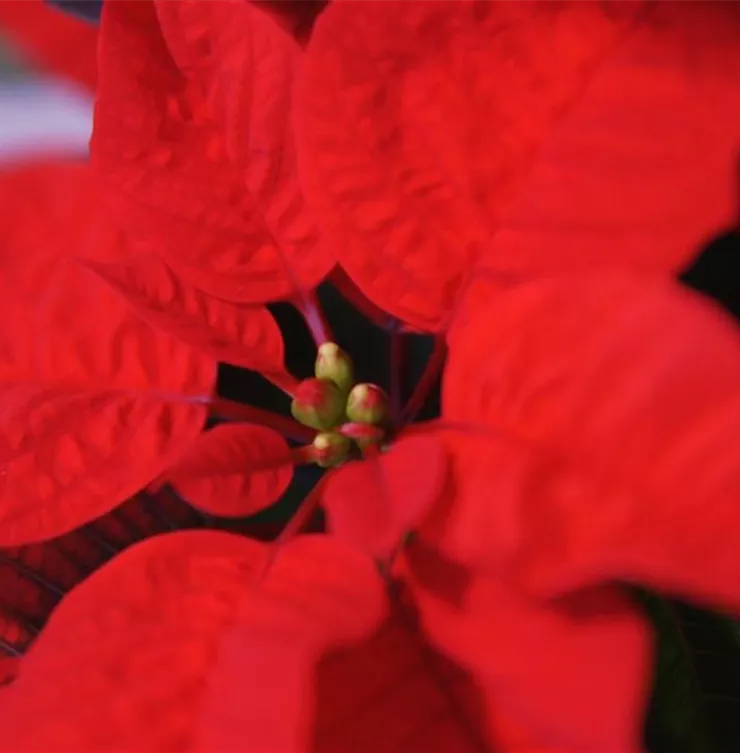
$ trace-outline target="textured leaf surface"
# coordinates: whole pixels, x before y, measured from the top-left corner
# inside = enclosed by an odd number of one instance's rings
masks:
[[[215,515],[240,517],[254,514],[276,502],[290,484],[293,473],[289,447],[284,439],[274,431],[265,427],[241,424],[224,424],[202,434],[190,445],[174,467],[167,474],[168,479],[185,499],[198,508]]]
[[[10,688],[0,707],[0,742],[4,751],[64,750],[107,751],[113,750],[186,751],[198,749],[194,739],[200,720],[208,718],[208,694],[225,694],[215,710],[224,724],[213,732],[218,735],[228,731],[226,711],[238,707],[249,716],[260,699],[269,713],[238,729],[255,743],[249,749],[280,750],[260,747],[260,734],[283,734],[290,724],[270,724],[285,711],[264,702],[280,693],[290,694],[289,677],[273,673],[271,682],[256,681],[269,666],[278,672],[282,655],[285,665],[303,650],[307,655],[362,638],[382,619],[385,606],[382,585],[371,560],[326,537],[300,539],[283,548],[267,576],[255,583],[255,571],[261,572],[268,548],[248,539],[211,531],[165,535],[133,547],[91,577],[66,597],[24,661],[22,678]],[[226,656],[248,662],[250,674],[238,678],[250,687],[254,704],[244,704],[223,685],[234,679]]]
[[[405,580],[420,611],[423,625],[433,645],[467,669],[473,678],[493,692],[503,712],[524,726],[539,745],[557,750],[634,751],[641,749],[642,717],[647,694],[650,656],[648,632],[633,604],[615,589],[604,588],[567,597],[555,603],[537,604],[491,576],[471,576],[465,588],[460,588],[461,574],[432,552],[414,542],[409,548],[404,567]]]
[[[59,74],[84,85],[91,90],[96,86],[96,48],[97,30],[77,20],[66,17],[47,5],[41,0],[4,0],[0,5],[0,33],[8,37],[13,45],[17,46],[33,62],[53,73]]]
[[[414,436],[394,442],[388,452],[349,464],[330,474],[326,481],[322,502],[327,512],[329,528],[334,534],[379,557],[385,557],[401,544],[404,535],[418,526],[438,499],[444,485],[446,474],[446,460],[444,446],[435,436]]]
[[[259,601],[249,602],[250,612],[222,645],[221,661],[212,681],[198,751],[227,750],[264,750],[285,753],[363,751],[422,753],[432,750],[466,753],[485,749],[486,720],[480,718],[463,674],[446,665],[420,638],[412,619],[395,608],[390,616],[380,580],[370,560],[324,537],[295,542],[299,546],[317,549],[290,560],[271,571]],[[300,579],[292,564],[304,561],[308,570]]]
[[[450,504],[449,542],[459,535],[466,545],[454,547],[464,559],[503,568],[513,567],[539,593],[555,594],[584,584],[614,579],[641,582],[740,610],[740,556],[733,537],[740,524],[736,500],[740,483],[740,462],[735,451],[740,437],[740,336],[732,322],[703,300],[671,283],[636,276],[599,273],[532,282],[506,291],[482,285],[453,335],[443,391],[443,414],[452,424],[469,424],[468,440],[480,443],[479,454],[470,460],[464,445],[452,460],[457,498]],[[489,474],[473,465],[485,455]]]
[[[125,298],[145,321],[202,350],[217,360],[269,374],[283,372],[284,347],[280,328],[265,307],[234,304],[211,296],[179,278],[166,263],[157,257],[150,255],[111,264],[90,262],[89,266]]]
[[[13,175],[4,186],[8,200],[2,222],[5,230],[0,247],[1,289],[6,327],[0,339],[0,497],[0,544],[8,545],[55,536],[107,511],[149,482],[201,429],[206,409],[193,399],[210,397],[215,377],[214,361],[138,320],[117,296],[71,258],[79,249],[80,223],[67,216],[62,206],[54,208],[43,223],[26,221],[38,208],[31,193],[12,194]]]
[[[168,38],[164,40],[152,2],[124,1],[104,6],[101,28],[100,81],[91,149],[94,163],[109,185],[111,204],[137,248],[162,254],[178,273],[207,292],[229,300],[254,303],[287,296],[320,280],[333,262],[319,246],[317,230],[309,223],[295,178],[289,119],[290,88],[296,44],[266,16],[246,3],[163,3],[159,9]]]
[[[643,24],[618,48],[587,86],[582,96],[550,135],[485,256],[484,265],[499,270],[522,272],[576,268],[595,263],[619,263],[647,269],[674,270],[691,260],[702,243],[734,223],[737,210],[737,162],[740,149],[740,98],[735,71],[740,70],[740,7],[733,2],[659,2]]]
[[[60,751],[189,750],[197,710],[202,701],[206,679],[216,659],[220,637],[236,617],[251,573],[262,561],[265,550],[261,544],[227,534],[210,532],[189,532],[158,537],[133,547],[93,575],[65,598],[24,660],[22,676],[7,690],[0,707],[0,747],[8,753],[39,750]]]
[[[416,326],[439,329],[445,323],[464,278],[530,166],[536,150],[578,92],[588,74],[625,29],[639,5],[610,6],[592,3],[481,3],[396,2],[333,2],[317,21],[297,89],[297,123],[301,177],[320,224],[335,245],[340,262],[362,290],[374,303]]]
[[[298,87],[298,141],[302,178],[320,225],[336,247],[339,260],[368,298],[412,324],[433,329],[445,326],[464,278],[478,258],[485,267],[520,275],[600,265],[626,265],[672,271],[692,257],[697,244],[731,220],[736,191],[735,165],[740,145],[740,98],[733,73],[740,65],[740,14],[734,2],[662,3],[643,9],[639,3],[468,3],[333,2],[317,22]]]

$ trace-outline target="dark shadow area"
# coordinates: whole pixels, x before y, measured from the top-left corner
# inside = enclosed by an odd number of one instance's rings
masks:
[[[740,231],[727,231],[710,241],[702,250],[692,265],[682,272],[679,278],[681,283],[712,298],[721,305],[740,322]]]

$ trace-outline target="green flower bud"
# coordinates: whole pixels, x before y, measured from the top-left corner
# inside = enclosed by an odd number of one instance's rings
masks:
[[[325,432],[317,434],[313,441],[314,457],[314,461],[320,466],[324,468],[331,468],[342,464],[347,457],[351,444],[350,439],[337,432]]]
[[[315,366],[315,376],[320,379],[325,379],[335,383],[344,396],[348,394],[354,382],[354,370],[352,361],[349,355],[342,350],[336,343],[326,342],[319,347]]]
[[[291,405],[292,415],[302,424],[321,431],[332,429],[341,423],[344,412],[344,404],[343,397],[338,388],[332,381],[312,378],[301,382],[297,390]]]
[[[387,421],[389,412],[389,402],[386,393],[378,386],[371,384],[358,384],[350,392],[347,403],[346,411],[348,419],[353,422],[373,424],[382,424]]]

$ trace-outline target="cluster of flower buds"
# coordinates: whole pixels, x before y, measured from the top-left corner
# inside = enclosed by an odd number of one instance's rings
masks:
[[[365,383],[355,384],[353,363],[349,355],[334,343],[328,342],[320,345],[315,365],[314,377],[302,381],[294,396],[291,407],[292,414],[299,422],[318,431],[313,443],[315,463],[323,467],[334,467],[341,464],[349,455],[354,445],[362,449],[381,442],[385,436],[385,432],[389,417],[389,402],[386,393],[378,386]]]

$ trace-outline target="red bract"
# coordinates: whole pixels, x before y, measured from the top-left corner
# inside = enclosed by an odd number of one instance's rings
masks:
[[[443,605],[450,569],[422,560],[416,566],[421,588],[412,589],[436,645],[467,665],[476,677],[498,684],[502,699],[513,699],[508,712],[541,740],[601,751],[610,745],[636,746],[646,663],[639,622],[618,594],[594,589],[615,581],[649,584],[656,589],[740,612],[740,559],[732,538],[740,523],[736,500],[740,486],[740,471],[735,452],[740,434],[740,404],[735,396],[740,377],[740,338],[734,325],[707,303],[667,281],[611,272],[564,276],[506,288],[482,281],[473,284],[450,338],[450,357],[443,387],[443,421],[419,429],[445,444],[451,465],[447,478],[436,474],[441,469],[438,449],[406,453],[403,441],[372,461],[339,470],[326,486],[325,501],[331,531],[382,556],[400,544],[402,530],[419,529],[421,538],[475,573],[476,583],[455,609]],[[525,664],[508,665],[493,646],[508,646],[526,635],[564,661],[534,662],[538,669],[529,675]],[[414,493],[397,502],[393,487],[415,477],[420,491],[419,473],[438,480],[425,505],[413,507]],[[618,656],[619,668],[572,656],[570,648],[612,661]],[[610,676],[614,695],[594,701],[598,685]],[[584,634],[571,645],[569,636],[578,632],[566,619],[574,609]],[[376,473],[359,487],[364,493],[348,488],[353,478]],[[501,636],[500,640],[476,641],[475,635]],[[542,700],[557,688],[558,702]]]
[[[376,315],[379,306],[417,329],[441,331],[427,373],[405,407],[386,418],[360,415],[363,460],[329,472],[271,548],[221,534],[173,535],[139,546],[91,578],[63,601],[0,705],[2,750],[302,751],[417,750],[636,753],[650,656],[640,616],[615,583],[631,581],[740,612],[740,561],[732,534],[737,530],[740,341],[736,331],[720,314],[666,280],[699,239],[729,215],[731,160],[739,144],[737,88],[728,86],[740,30],[732,5],[533,3],[338,3],[325,10],[306,53],[268,15],[246,3],[111,1],[105,5],[101,43],[101,82],[92,152],[122,233],[102,216],[83,256],[147,321],[216,356],[258,368],[291,393],[274,324],[260,304],[276,298],[298,300],[319,342],[327,338],[311,290],[333,266],[299,190],[296,160],[322,232]],[[157,409],[196,410],[207,362],[125,314],[135,345],[118,347],[120,296],[78,281],[93,274],[68,260],[45,267],[24,260],[9,279],[8,304],[26,312],[26,289],[36,294],[30,354],[12,340],[38,377],[41,352],[62,398],[67,382],[107,386],[92,404],[155,391],[158,409],[115,405],[104,432],[122,444],[120,417],[137,439],[111,462],[120,475],[64,458],[60,478],[84,471],[115,505],[126,458],[126,484],[170,481],[197,505],[218,515],[251,513],[273,502],[291,479],[286,459],[310,461],[314,446],[293,450],[258,422],[292,431],[297,424],[249,407],[213,403],[249,425],[215,429],[193,440],[204,414],[186,414],[181,428]],[[450,349],[441,420],[409,429],[444,360],[443,335]],[[318,450],[344,443],[342,406],[351,384],[334,385],[303,382],[335,395]],[[18,415],[16,395],[5,413],[24,451],[36,441],[36,414]],[[322,501],[332,536],[295,537]],[[74,436],[86,429],[91,387],[75,403]],[[64,286],[37,289],[33,285],[64,272]],[[308,425],[318,406],[306,403],[295,412]],[[660,139],[650,129],[669,116],[672,128]],[[291,110],[295,75],[301,102],[295,119]],[[522,220],[527,205],[544,230]],[[691,158],[695,138],[701,138],[701,157]]]
[[[4,176],[2,284],[3,316],[12,325],[4,328],[0,379],[2,491],[0,509],[0,543],[8,545],[57,535],[107,511],[157,476],[201,429],[215,378],[215,361],[141,322],[114,293],[69,255],[91,240],[73,190],[65,195],[65,184],[43,181],[54,174],[42,169]],[[43,191],[28,189],[43,186]]]
[[[546,743],[562,750],[625,751],[637,750],[641,729],[641,715],[650,655],[647,631],[633,604],[615,588],[603,588],[572,594],[554,603],[536,603],[507,582],[485,575],[469,576],[416,542],[408,547],[400,566],[421,614],[422,623],[433,645],[462,665],[479,685],[493,691],[499,717],[505,717],[527,730],[530,745]],[[504,740],[505,750],[519,750],[512,740]]]
[[[740,98],[734,72],[740,68],[740,12],[734,3],[543,3],[335,2],[318,19],[297,86],[299,156],[303,186],[338,260],[365,294],[380,307],[415,326],[435,330],[446,328],[465,280],[475,266],[520,276],[600,265],[626,265],[661,271],[673,270],[688,260],[699,242],[730,219],[735,192],[734,163],[740,147]]]
[[[163,3],[156,9],[163,21],[162,30],[152,2],[124,1],[104,6],[101,28],[100,79],[91,147],[94,164],[108,183],[113,209],[133,245],[163,255],[179,275],[211,294],[228,300],[251,303],[291,296],[318,283],[333,263],[307,213],[295,174],[295,162],[289,151],[291,126],[290,87],[298,47],[269,17],[245,3]]]
[[[0,5],[0,33],[10,36],[13,44],[26,54],[32,62],[93,89],[96,82],[96,55],[97,29],[83,22],[60,14],[41,0],[4,0]]]
[[[508,290],[483,283],[471,292],[471,310],[463,315],[464,325],[453,333],[443,391],[443,416],[455,427],[476,426],[455,449],[455,495],[443,532],[455,555],[467,562],[519,573],[539,594],[550,596],[607,579],[642,581],[740,611],[740,553],[728,541],[740,523],[740,511],[735,503],[740,486],[740,466],[735,455],[740,429],[740,336],[734,323],[706,302],[671,283],[626,274],[598,273],[531,282]]]
[[[444,445],[436,437],[420,436],[399,440],[387,457],[375,455],[362,462],[352,463],[332,474],[326,483],[322,500],[334,528],[348,541],[379,558],[386,558],[401,544],[404,534],[418,525],[438,501],[447,471]]]
[[[267,547],[223,533],[170,534],[132,548],[92,577],[64,600],[23,664],[22,673],[2,698],[0,734],[3,750],[181,750],[345,751],[350,750],[426,751],[433,748],[468,753],[500,738],[494,702],[496,683],[512,671],[512,657],[492,675],[486,666],[473,686],[461,670],[444,661],[421,637],[412,612],[399,599],[389,597],[371,559],[327,537],[302,537],[285,547],[263,575]],[[601,641],[588,627],[589,609],[598,606],[594,600],[547,616],[539,630],[566,632],[571,658],[584,659],[601,648],[614,646],[605,637],[622,633],[644,646],[641,628],[609,619],[622,602],[603,596],[597,619],[603,626]],[[488,641],[488,630],[507,632],[507,612],[464,626],[469,649],[480,648]],[[424,615],[434,640],[444,645],[443,620]],[[532,680],[538,676],[535,663],[519,662],[521,672]],[[633,674],[623,658],[613,682]],[[560,659],[545,654],[541,660],[556,669]],[[602,651],[591,660],[608,660],[616,655]],[[631,753],[628,745],[610,748]]]
[[[8,174],[0,184],[5,206],[14,208],[0,222],[5,245],[10,248],[33,242],[50,253],[78,258],[124,298],[136,313],[153,327],[163,330],[215,359],[259,371],[281,387],[291,389],[295,383],[283,366],[284,350],[281,332],[265,307],[234,304],[214,297],[178,277],[166,263],[155,254],[135,255],[126,239],[111,220],[100,197],[101,185],[97,176],[85,162],[46,162],[28,164]],[[37,223],[38,213],[44,210],[46,224]]]
[[[277,433],[264,427],[247,425],[221,425],[199,436],[166,474],[166,479],[172,483],[181,495],[196,507],[216,515],[237,517],[251,515],[275,503],[287,488],[292,478],[294,460],[286,441]]]
[[[234,304],[211,296],[177,277],[165,262],[153,255],[131,258],[128,245],[124,242],[117,260],[105,264],[90,259],[86,264],[126,299],[138,315],[153,326],[167,332],[218,360],[261,372],[279,385],[292,386],[292,378],[285,372],[283,339],[276,322],[265,307]]]
[[[16,658],[0,655],[0,688],[10,683],[16,675],[18,665],[18,661]]]

